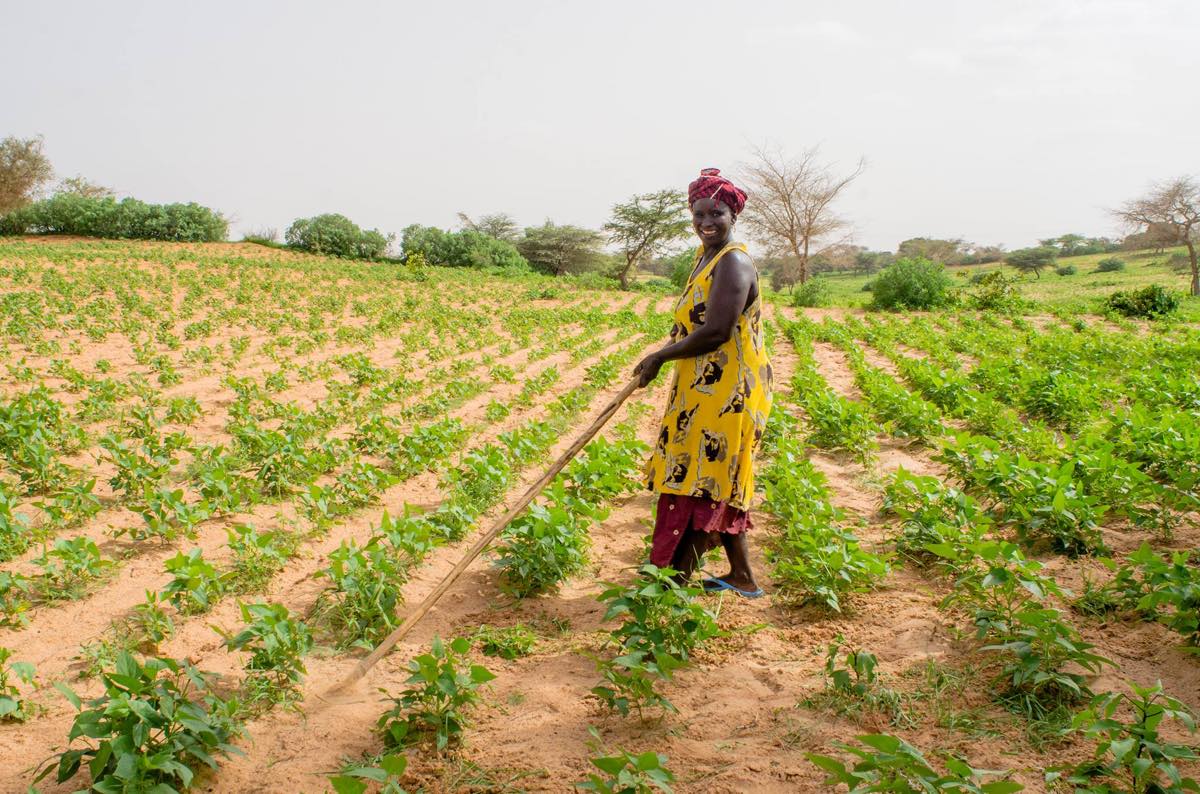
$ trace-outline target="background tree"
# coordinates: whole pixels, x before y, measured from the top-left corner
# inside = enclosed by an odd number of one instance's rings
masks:
[[[862,160],[849,175],[835,176],[829,166],[820,162],[818,147],[813,147],[794,159],[777,150],[755,149],[752,163],[742,166],[745,184],[750,197],[741,219],[749,229],[751,237],[765,246],[771,254],[782,258],[781,265],[772,278],[778,288],[809,279],[809,258],[831,243],[843,242],[850,223],[834,213],[833,205],[842,192],[865,168]]]
[[[76,175],[75,177],[65,178],[59,182],[55,190],[55,194],[63,194],[80,196],[86,198],[106,198],[115,196],[115,191],[90,181],[81,175]]]
[[[1033,272],[1040,280],[1040,270],[1053,265],[1057,258],[1058,253],[1057,249],[1051,246],[1039,246],[1011,251],[1005,258],[1006,263],[1023,273]]]
[[[626,202],[614,205],[611,219],[603,226],[611,241],[618,246],[625,260],[618,275],[622,289],[627,289],[641,262],[655,256],[672,242],[687,235],[691,225],[686,212],[686,195],[680,191],[667,189],[653,193],[636,195]]]
[[[466,213],[459,212],[458,217],[464,230],[474,231],[505,242],[515,242],[519,236],[519,226],[512,217],[504,213],[496,213],[483,215],[477,220],[472,220]]]
[[[1114,211],[1114,215],[1130,229],[1145,230],[1154,229],[1167,244],[1185,246],[1188,253],[1191,275],[1191,286],[1190,291],[1193,296],[1200,296],[1200,268],[1197,261],[1197,240],[1200,236],[1200,186],[1194,178],[1185,176],[1167,182],[1156,184],[1143,196],[1126,202],[1122,207]]]
[[[547,219],[543,226],[526,228],[523,238],[516,243],[519,251],[534,268],[553,275],[574,274],[598,270],[604,263],[600,248],[604,238],[599,232],[571,225],[557,225]]]
[[[53,169],[43,150],[43,140],[40,135],[26,140],[10,136],[0,140],[0,215],[5,214],[28,204],[36,199],[41,190],[53,177]]]
[[[955,265],[961,263],[970,245],[961,239],[944,239],[919,237],[905,240],[899,244],[896,254],[897,258],[921,258],[947,265]]]

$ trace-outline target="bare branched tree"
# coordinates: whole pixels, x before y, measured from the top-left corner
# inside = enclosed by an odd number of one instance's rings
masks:
[[[53,169],[43,150],[43,139],[39,136],[27,139],[8,137],[0,141],[0,214],[8,213],[25,205],[37,198],[43,187],[53,178]]]
[[[1197,261],[1197,244],[1200,239],[1200,184],[1193,177],[1186,176],[1153,185],[1147,193],[1140,197],[1127,202],[1112,212],[1129,230],[1141,232],[1152,230],[1170,244],[1186,246],[1188,252],[1191,274],[1191,295],[1200,297],[1200,268]]]
[[[782,150],[759,147],[754,150],[754,160],[741,168],[750,198],[740,218],[748,227],[752,238],[766,247],[771,254],[784,260],[784,266],[774,275],[777,287],[808,281],[810,258],[828,247],[850,241],[849,222],[835,213],[833,205],[844,189],[863,172],[866,163],[861,160],[850,174],[835,176],[831,167],[820,161],[818,146],[809,149],[796,158],[788,157]]]
[[[459,211],[458,217],[464,230],[472,230],[505,242],[513,242],[519,237],[519,228],[516,222],[508,215],[504,213],[488,214],[481,216],[478,220],[474,220],[464,213]]]

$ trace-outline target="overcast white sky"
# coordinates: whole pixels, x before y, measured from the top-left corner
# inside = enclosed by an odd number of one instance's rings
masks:
[[[847,168],[864,156],[869,166],[839,208],[856,226],[858,243],[888,249],[911,236],[957,237],[1015,248],[1058,233],[1115,234],[1106,210],[1156,180],[1200,171],[1200,4],[1192,0],[1036,0],[913,2],[658,2],[222,2],[63,2],[5,3],[0,66],[0,136],[42,134],[56,169],[149,201],[199,201],[233,217],[236,233],[263,227],[283,229],[296,217],[339,211],[362,225],[397,232],[410,223],[454,226],[457,213],[509,212],[526,226],[546,220],[599,227],[615,201],[668,186],[683,187],[705,165],[733,172],[753,143],[773,141],[795,152],[818,143],[828,160]]]

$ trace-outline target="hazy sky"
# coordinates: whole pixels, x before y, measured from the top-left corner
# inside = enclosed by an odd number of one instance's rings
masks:
[[[868,167],[840,206],[861,244],[890,249],[907,236],[953,236],[1015,248],[1058,233],[1112,234],[1117,231],[1105,211],[1155,180],[1200,171],[1200,4],[1194,0],[941,2],[465,2],[62,2],[6,3],[0,62],[0,136],[42,134],[55,167],[149,201],[199,201],[233,217],[235,233],[266,227],[284,228],[296,217],[339,211],[363,225],[397,233],[410,222],[452,227],[456,213],[508,212],[527,226],[546,220],[599,227],[613,203],[634,194],[685,184],[705,165],[733,172],[754,143],[775,142],[795,152],[818,143],[827,159],[845,169],[864,156]]]

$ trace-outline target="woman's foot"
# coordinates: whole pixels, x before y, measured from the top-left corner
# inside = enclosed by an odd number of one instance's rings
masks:
[[[760,589],[752,575],[744,574],[740,572],[732,572],[716,578],[737,589],[749,592],[753,592]],[[720,588],[712,588],[706,587],[706,589],[722,589]]]

